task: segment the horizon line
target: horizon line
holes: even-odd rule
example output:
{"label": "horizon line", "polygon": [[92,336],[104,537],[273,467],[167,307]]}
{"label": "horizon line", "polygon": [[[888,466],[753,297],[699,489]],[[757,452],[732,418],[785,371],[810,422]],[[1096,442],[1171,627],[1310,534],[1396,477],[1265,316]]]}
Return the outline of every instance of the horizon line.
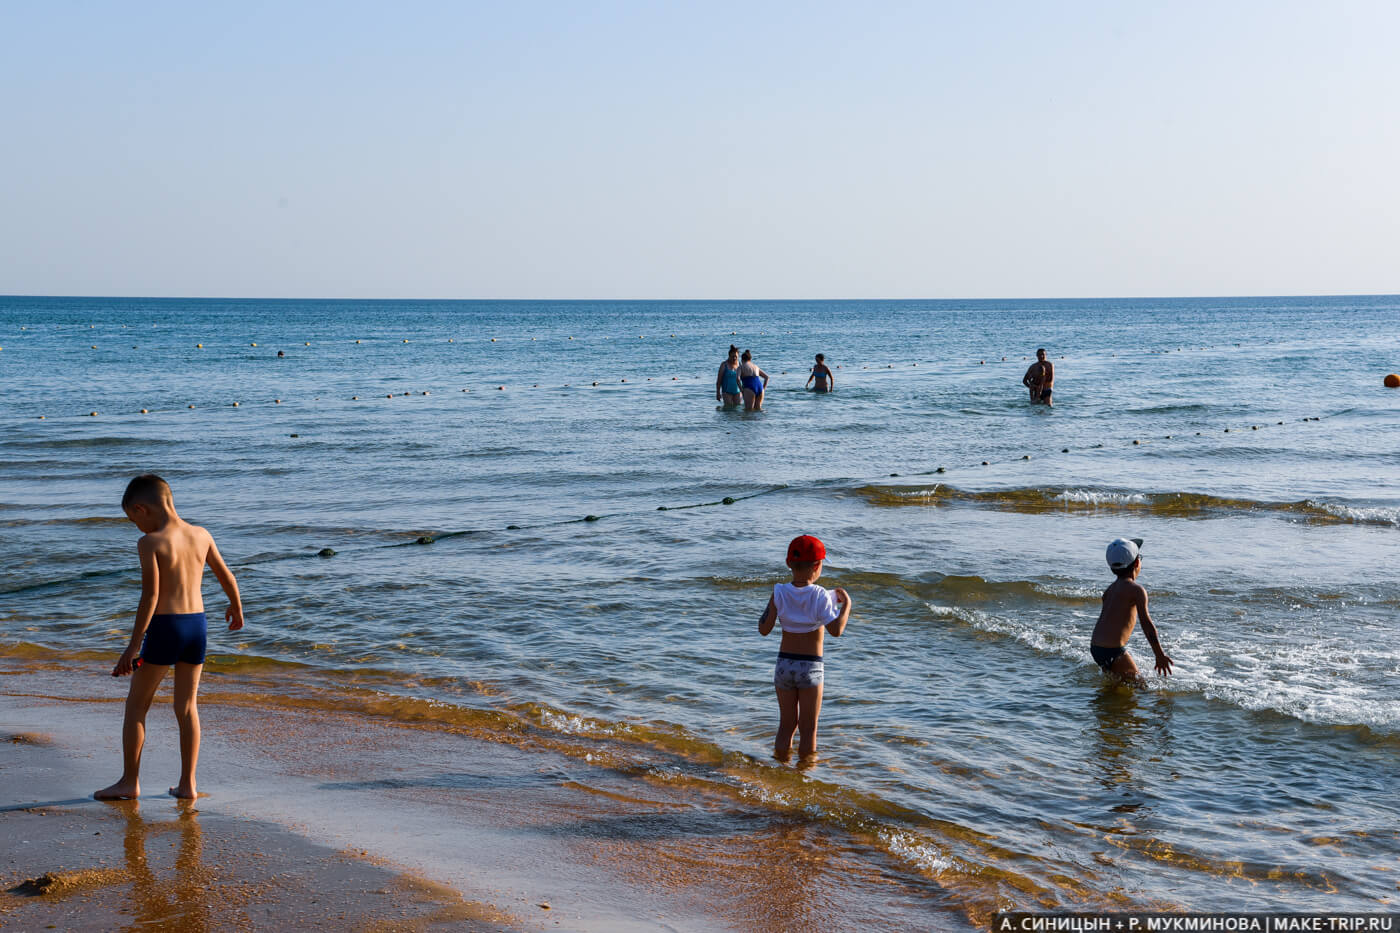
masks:
{"label": "horizon line", "polygon": [[750,297],[706,298],[654,298],[618,297],[592,298],[537,297],[421,297],[273,296],[94,294],[0,294],[0,299],[94,299],[172,301],[310,301],[335,302],[533,302],[604,303],[608,302],[689,303],[723,302],[921,302],[1051,301],[1175,300],[1190,299],[1224,299],[1371,298],[1400,297],[1400,292],[1260,294],[1251,293],[1221,294],[1136,295],[996,297],[898,297],[754,298]]}

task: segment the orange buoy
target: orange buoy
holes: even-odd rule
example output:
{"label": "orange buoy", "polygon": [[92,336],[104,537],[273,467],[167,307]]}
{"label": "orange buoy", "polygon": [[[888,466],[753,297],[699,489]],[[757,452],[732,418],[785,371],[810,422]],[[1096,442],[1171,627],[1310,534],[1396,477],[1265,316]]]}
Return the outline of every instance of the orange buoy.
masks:
{"label": "orange buoy", "polygon": [[1386,375],[1383,381],[1386,388],[1400,388],[1400,374],[1391,373]]}

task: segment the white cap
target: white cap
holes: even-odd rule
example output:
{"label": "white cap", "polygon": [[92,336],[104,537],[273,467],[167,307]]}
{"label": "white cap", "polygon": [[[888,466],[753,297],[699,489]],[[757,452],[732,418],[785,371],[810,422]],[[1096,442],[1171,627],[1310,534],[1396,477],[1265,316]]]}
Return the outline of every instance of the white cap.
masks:
{"label": "white cap", "polygon": [[1106,551],[1106,559],[1111,569],[1116,570],[1128,569],[1139,557],[1143,539],[1137,538],[1130,539],[1124,538],[1118,538],[1110,542]]}

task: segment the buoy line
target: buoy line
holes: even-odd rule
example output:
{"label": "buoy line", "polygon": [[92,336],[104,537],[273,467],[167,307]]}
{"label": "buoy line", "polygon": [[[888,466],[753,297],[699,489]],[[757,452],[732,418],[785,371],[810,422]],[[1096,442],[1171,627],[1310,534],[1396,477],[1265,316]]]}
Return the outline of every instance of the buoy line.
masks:
{"label": "buoy line", "polygon": [[[1096,359],[1116,359],[1129,360],[1136,357],[1163,356],[1174,353],[1211,351],[1221,349],[1228,350],[1241,347],[1243,342],[1237,342],[1230,346],[1213,344],[1197,347],[1178,347],[1174,349],[1149,349],[1129,350],[1122,353],[1113,352],[1106,358],[1098,354],[1080,355],[1073,357],[1071,361],[1087,362]],[[630,382],[624,378],[615,383],[608,381],[581,381],[577,383],[565,383],[561,385],[520,384],[519,388],[537,389],[542,388],[549,389],[617,386],[624,383],[630,386],[639,385],[643,382],[667,382],[678,383],[682,381],[682,376],[672,375],[669,380],[662,376],[646,377],[642,380],[635,379]],[[921,374],[934,378],[954,372],[963,372],[950,367],[970,367],[974,365],[970,359],[963,363],[951,363],[946,357],[938,360],[922,360],[909,362],[907,369],[920,368],[920,362],[925,364]],[[91,412],[72,415],[41,415],[28,417],[22,420],[37,420],[56,421],[80,417],[86,418],[101,417],[101,412],[95,413]],[[869,363],[861,365],[861,370],[871,375],[895,369],[896,363]],[[990,364],[995,365],[1005,362],[1015,365],[1030,360],[1030,356],[1022,356],[1020,360],[1013,359],[1007,356],[1002,356],[998,359],[992,359]],[[364,394],[352,395],[349,401],[360,401],[372,398],[373,392]],[[498,384],[491,387],[497,391],[506,392],[513,387],[509,384]],[[140,409],[141,414],[161,413],[172,409]],[[392,398],[402,395],[419,394],[414,392],[386,393],[384,398]],[[940,371],[929,368],[929,363],[942,362],[946,368]],[[376,338],[384,341],[386,346],[396,346],[392,338]],[[1250,345],[1266,345],[1280,341],[1253,341]],[[691,376],[691,380],[702,380],[706,377],[703,373]],[[514,339],[524,342],[525,338],[522,336],[498,338],[507,340]],[[1071,358],[1061,353],[1056,359],[1063,361]],[[976,365],[986,365],[988,361],[984,359],[977,361]],[[284,350],[279,350],[275,353],[279,358],[284,356]],[[195,348],[205,349],[204,343],[196,343]],[[410,343],[408,338],[400,338],[402,342],[398,345]],[[354,339],[352,344],[362,344],[362,339]],[[186,409],[196,409],[196,404],[188,404]],[[461,392],[470,393],[472,388],[462,388]],[[497,342],[498,337],[492,337],[488,339],[492,343]],[[454,344],[455,338],[447,338],[446,342]],[[312,342],[304,341],[303,346],[310,347]],[[843,365],[836,365],[835,370],[843,370]],[[789,371],[784,370],[780,374],[788,375]],[[282,400],[278,399],[273,404],[281,404]],[[233,403],[231,407],[240,407],[238,403]],[[246,349],[241,342],[236,346]],[[250,346],[257,347],[258,343],[254,342]],[[484,341],[489,338],[482,337],[478,340]],[[730,336],[736,336],[736,332],[731,332]],[[801,369],[795,373],[800,376]],[[763,332],[758,336],[767,336]],[[599,339],[610,339],[608,336]],[[567,340],[575,340],[573,336]],[[425,396],[430,392],[422,392]]]}
{"label": "buoy line", "polygon": [[[510,524],[503,527],[481,528],[417,535],[413,540],[380,545],[369,545],[354,550],[363,551],[400,547],[429,545],[451,538],[505,531],[526,531],[584,523],[593,523],[608,519],[639,516],[658,511],[669,512],[728,505],[784,491],[820,488],[837,481],[833,479],[819,479],[798,485],[784,484],[744,495],[724,497],[718,500],[674,506],[660,505],[653,508],[635,508],[600,515],[594,514],[527,525]],[[946,475],[951,471],[1034,461],[1030,453],[1008,460],[938,466],[931,470],[909,473],[892,473],[875,478],[854,478],[851,482],[875,485],[888,478]],[[1151,439],[1132,438],[1130,442],[1125,439],[1078,448],[1061,448],[1059,454],[1137,447],[1144,448],[1151,446]],[[324,548],[315,555],[297,554],[266,558],[270,560],[298,559],[310,556],[328,557],[337,554],[331,548]],[[1316,422],[1355,410],[1349,407],[1323,416],[1310,416],[1295,420],[1291,423]],[[1181,439],[1186,435],[1164,435],[1162,440]],[[1249,425],[1254,431],[1269,425]],[[1291,422],[1280,421],[1271,426],[1283,426]],[[1195,432],[1195,436],[1205,436],[1207,432]]]}

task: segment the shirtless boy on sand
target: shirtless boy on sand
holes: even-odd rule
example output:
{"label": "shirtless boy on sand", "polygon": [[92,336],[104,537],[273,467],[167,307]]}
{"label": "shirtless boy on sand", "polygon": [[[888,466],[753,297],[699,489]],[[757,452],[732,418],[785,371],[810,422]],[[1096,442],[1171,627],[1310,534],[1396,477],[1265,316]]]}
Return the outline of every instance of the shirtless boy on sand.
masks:
{"label": "shirtless boy on sand", "polygon": [[815,754],[817,722],[822,701],[824,674],[822,653],[824,632],[838,638],[843,634],[851,612],[851,599],[843,588],[827,589],[817,585],[826,555],[823,543],[814,536],[802,535],[790,542],[786,564],[792,569],[792,582],[774,585],[772,596],[758,623],[759,634],[767,637],[776,623],[781,623],[782,637],[774,674],[774,683],[780,708],[780,722],[775,741],[775,757],[782,762],[789,759],[794,731],[800,730],[799,757],[810,760]]}
{"label": "shirtless boy on sand", "polygon": [[161,681],[173,665],[175,670],[174,707],[180,732],[181,772],[179,783],[168,791],[175,797],[192,799],[197,796],[195,775],[200,739],[196,696],[205,656],[207,631],[201,589],[203,567],[208,564],[230,601],[225,615],[230,632],[243,627],[242,606],[236,581],[222,559],[209,532],[186,522],[177,515],[168,483],[151,473],[131,480],[121,502],[126,516],[144,533],[137,546],[142,574],[142,592],[130,641],[113,670],[112,676],[132,675],[123,724],[123,770],[120,781],[95,793],[97,799],[126,799],[140,796],[138,776],[145,735],[145,716]]}
{"label": "shirtless boy on sand", "polygon": [[1091,637],[1090,653],[1103,671],[1131,683],[1142,683],[1143,678],[1126,646],[1135,624],[1140,618],[1143,631],[1155,655],[1155,670],[1164,676],[1171,673],[1172,661],[1162,650],[1156,629],[1148,613],[1146,589],[1136,581],[1141,569],[1140,549],[1143,540],[1118,538],[1108,545],[1106,559],[1117,578],[1104,592],[1101,613]]}
{"label": "shirtless boy on sand", "polygon": [[1046,350],[1041,348],[1036,351],[1037,362],[1030,365],[1023,378],[1022,383],[1029,389],[1030,399],[1033,403],[1042,402],[1048,406],[1053,407],[1052,395],[1054,378],[1054,366],[1047,358]]}

